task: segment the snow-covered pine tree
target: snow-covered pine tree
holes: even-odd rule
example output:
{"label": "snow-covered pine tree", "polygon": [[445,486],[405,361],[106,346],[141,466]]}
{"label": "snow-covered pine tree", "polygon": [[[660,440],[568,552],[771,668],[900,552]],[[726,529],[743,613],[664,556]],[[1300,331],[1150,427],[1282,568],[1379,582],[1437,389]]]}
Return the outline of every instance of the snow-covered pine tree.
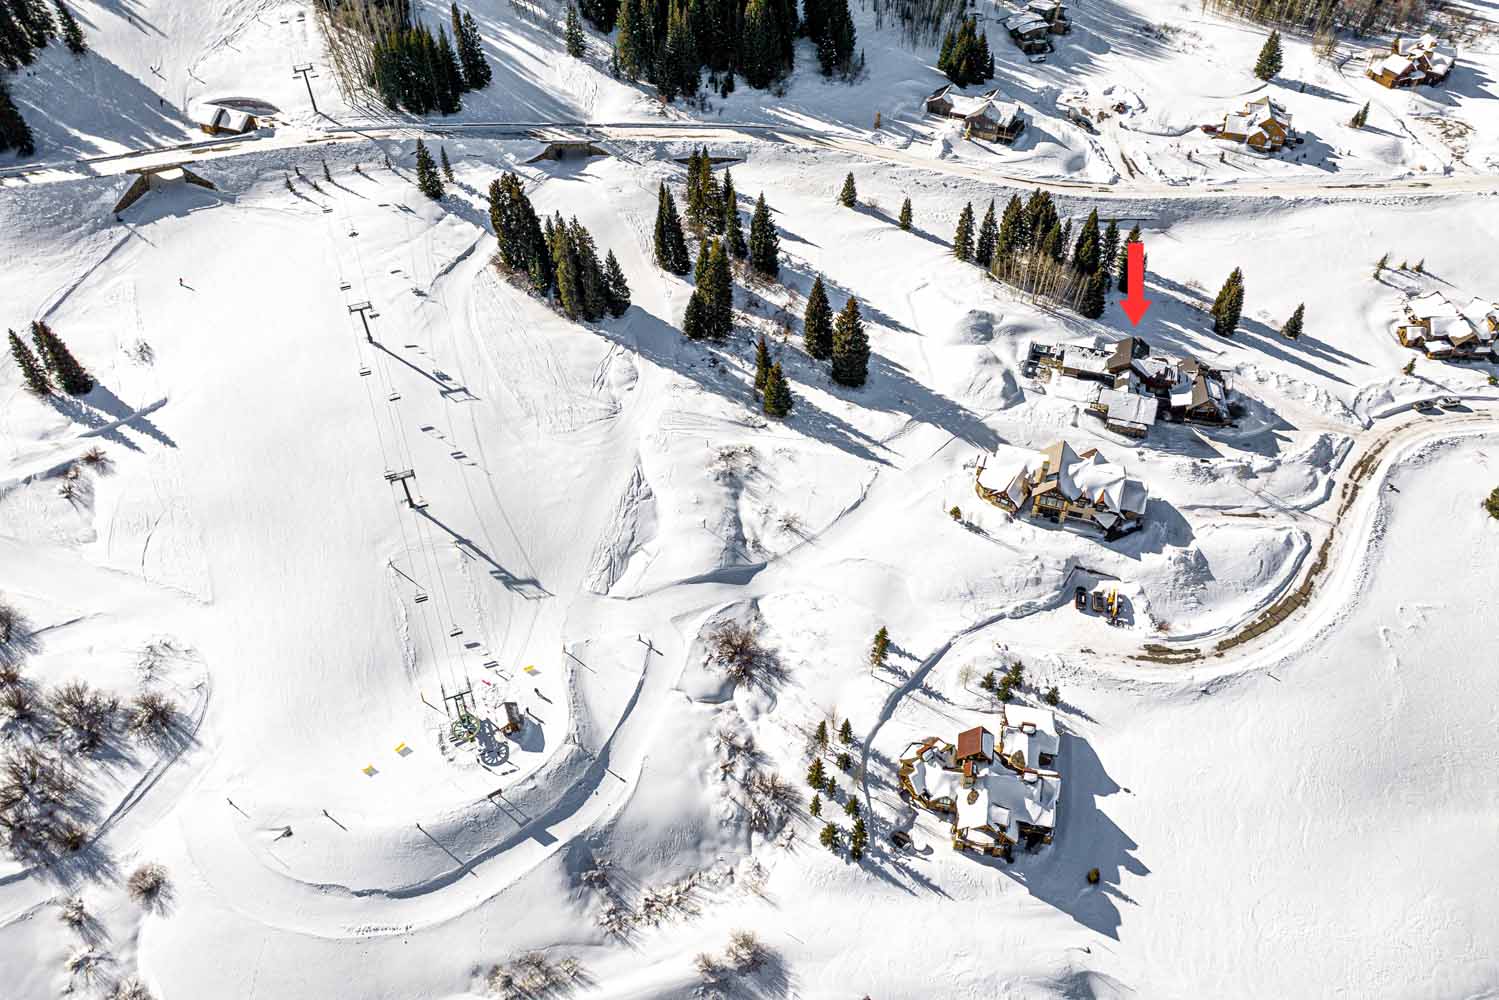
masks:
{"label": "snow-covered pine tree", "polygon": [[883,667],[887,662],[889,643],[889,635],[887,627],[882,625],[875,635],[872,645],[869,659],[873,667]]}
{"label": "snow-covered pine tree", "polygon": [[992,263],[998,240],[998,227],[995,215],[995,207],[992,198],[980,226],[977,239],[975,244],[974,261],[978,266],[988,269]]}
{"label": "snow-covered pine tree", "polygon": [[857,192],[854,177],[851,170],[846,176],[838,195],[837,201],[845,207],[852,208],[857,204]]}
{"label": "snow-covered pine tree", "polygon": [[899,228],[904,231],[909,231],[912,224],[912,207],[910,198],[906,197],[903,202],[898,219]]}
{"label": "snow-covered pine tree", "polygon": [[971,203],[966,203],[960,215],[953,242],[953,255],[962,261],[969,262],[973,261],[974,241],[974,215]]}
{"label": "snow-covered pine tree", "polygon": [[608,297],[607,308],[612,316],[618,317],[628,310],[631,303],[630,289],[625,276],[612,250],[607,253],[605,264],[605,276]]}
{"label": "snow-covered pine tree", "polygon": [[432,200],[439,200],[445,195],[442,181],[435,164],[423,141],[418,139],[416,145],[416,179],[419,190]]}
{"label": "snow-covered pine tree", "polygon": [[726,170],[721,194],[722,208],[722,230],[728,251],[734,259],[743,260],[748,256],[748,245],[744,235],[737,208],[737,196],[730,172]]}
{"label": "snow-covered pine tree", "polygon": [[87,50],[87,46],[82,29],[72,14],[62,0],[56,0],[57,22],[60,27],[60,33],[66,47],[75,55],[83,55]]}
{"label": "snow-covered pine tree", "polygon": [[20,338],[13,329],[8,334],[10,349],[28,391],[38,396],[46,396],[51,394],[52,386],[43,361],[39,360],[36,355]]}
{"label": "snow-covered pine tree", "polygon": [[33,339],[38,348],[38,355],[63,391],[70,395],[77,396],[85,395],[93,389],[95,382],[71,353],[64,343],[45,322],[37,320],[32,323]]}
{"label": "snow-covered pine tree", "polygon": [[682,328],[684,335],[691,340],[703,340],[708,334],[708,316],[709,308],[701,288],[695,288],[685,309]]}
{"label": "snow-covered pine tree", "polygon": [[1223,336],[1230,336],[1236,328],[1241,314],[1244,294],[1242,269],[1236,267],[1227,279],[1216,297],[1211,310],[1214,332]]}
{"label": "snow-covered pine tree", "polygon": [[567,53],[574,58],[582,58],[586,50],[585,37],[577,7],[570,3],[566,10],[564,38]]}
{"label": "snow-covered pine tree", "polygon": [[819,360],[826,360],[832,357],[833,343],[833,315],[821,276],[817,275],[814,279],[804,312],[803,323],[804,346],[810,356]]}
{"label": "snow-covered pine tree", "polygon": [[839,730],[839,738],[842,743],[846,745],[851,745],[854,741],[854,735],[850,720],[845,718]]}
{"label": "snow-covered pine tree", "polygon": [[759,392],[764,390],[770,373],[771,363],[765,334],[761,331],[756,348],[756,368],[754,382],[755,391]]}
{"label": "snow-covered pine tree", "polygon": [[685,275],[690,270],[691,264],[679,215],[670,192],[663,181],[658,190],[658,211],[655,225],[654,242],[654,251],[656,262],[662,269],[674,274]]}
{"label": "snow-covered pine tree", "polygon": [[[776,362],[772,366],[768,375],[764,391],[762,409],[765,415],[779,419],[783,418],[791,412],[793,405],[793,400],[788,381],[785,377],[780,363]],[[813,764],[820,767],[820,759]]]}
{"label": "snow-covered pine tree", "polygon": [[762,276],[775,279],[779,271],[779,238],[762,191],[757,201],[751,220],[749,246],[750,262],[753,269]]}
{"label": "snow-covered pine tree", "polygon": [[1298,305],[1281,329],[1282,334],[1286,339],[1295,340],[1302,335],[1305,308],[1304,303]]}
{"label": "snow-covered pine tree", "polygon": [[733,282],[726,251],[721,240],[714,240],[702,250],[705,261],[704,276],[698,287],[706,296],[708,309],[707,320],[708,336],[717,339],[726,338],[733,330]]}
{"label": "snow-covered pine tree", "polygon": [[453,183],[455,179],[449,158],[446,152],[445,146],[440,146],[440,152],[439,161],[443,178],[449,183]]}
{"label": "snow-covered pine tree", "polygon": [[1268,81],[1281,71],[1283,60],[1280,33],[1273,29],[1261,49],[1254,67],[1254,74],[1257,78]]}
{"label": "snow-covered pine tree", "polygon": [[857,299],[851,296],[838,316],[834,326],[832,361],[832,376],[835,382],[848,387],[860,387],[866,383],[870,350],[868,338],[864,329]]}

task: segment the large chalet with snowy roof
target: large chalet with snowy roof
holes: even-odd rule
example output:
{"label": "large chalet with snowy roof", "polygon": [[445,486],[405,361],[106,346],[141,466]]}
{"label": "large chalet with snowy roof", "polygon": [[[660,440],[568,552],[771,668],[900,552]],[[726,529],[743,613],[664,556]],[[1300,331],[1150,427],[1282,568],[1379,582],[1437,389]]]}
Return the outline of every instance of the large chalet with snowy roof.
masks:
{"label": "large chalet with snowy roof", "polygon": [[1366,76],[1383,86],[1391,89],[1440,84],[1446,80],[1456,62],[1456,50],[1440,43],[1432,34],[1426,34],[1415,40],[1395,38],[1390,49],[1370,52],[1367,57]]}
{"label": "large chalet with snowy roof", "polygon": [[932,736],[910,744],[900,760],[899,779],[903,795],[922,807],[950,818],[953,849],[1011,859],[1014,845],[1034,846],[1052,842],[1060,804],[1061,776],[1055,765],[1060,744],[1052,712],[1009,703],[1001,707],[998,736],[982,725],[958,733],[956,745]]}
{"label": "large chalet with snowy roof", "polygon": [[1148,501],[1148,490],[1142,481],[1128,476],[1123,467],[1107,461],[1096,448],[1078,452],[1065,441],[1058,441],[1038,452],[1002,446],[1000,451],[978,464],[975,481],[976,491],[982,499],[1020,517],[1049,520],[1061,525],[1095,530],[1111,541],[1140,527]]}

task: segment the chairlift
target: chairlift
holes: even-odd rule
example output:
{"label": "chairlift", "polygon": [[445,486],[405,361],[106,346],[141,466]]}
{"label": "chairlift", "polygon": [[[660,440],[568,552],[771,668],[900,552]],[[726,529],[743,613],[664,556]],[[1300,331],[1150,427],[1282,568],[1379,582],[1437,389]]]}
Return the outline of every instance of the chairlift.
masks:
{"label": "chairlift", "polygon": [[361,377],[372,375],[372,370],[367,366],[360,366],[358,373]]}
{"label": "chairlift", "polygon": [[429,596],[425,591],[418,589],[413,602],[419,604],[429,600]]}
{"label": "chairlift", "polygon": [[399,393],[393,390],[388,396],[388,400],[392,402],[398,401],[401,397]]}
{"label": "chairlift", "polygon": [[463,629],[454,623],[448,634],[451,637],[455,638],[463,634]]}
{"label": "chairlift", "polygon": [[350,290],[351,286],[350,282],[345,281],[341,281],[339,286],[341,291],[346,291]]}

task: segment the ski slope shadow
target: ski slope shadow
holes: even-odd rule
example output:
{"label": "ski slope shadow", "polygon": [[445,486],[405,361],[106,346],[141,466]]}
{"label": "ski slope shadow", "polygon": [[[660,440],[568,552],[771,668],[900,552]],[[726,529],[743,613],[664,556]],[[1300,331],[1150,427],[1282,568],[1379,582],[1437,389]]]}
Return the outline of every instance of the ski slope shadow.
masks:
{"label": "ski slope shadow", "polygon": [[120,432],[130,426],[160,444],[173,448],[177,447],[176,442],[149,419],[148,415],[167,403],[165,398],[141,408],[132,408],[106,387],[98,383],[86,396],[77,398],[55,395],[48,397],[48,402],[62,415],[85,426],[84,436],[100,437],[134,451],[141,450],[139,446]]}
{"label": "ski slope shadow", "polygon": [[471,539],[455,531],[425,508],[416,508],[417,513],[448,534],[462,551],[490,565],[489,574],[509,590],[528,600],[537,600],[555,596],[533,577],[518,577],[498,562]]}

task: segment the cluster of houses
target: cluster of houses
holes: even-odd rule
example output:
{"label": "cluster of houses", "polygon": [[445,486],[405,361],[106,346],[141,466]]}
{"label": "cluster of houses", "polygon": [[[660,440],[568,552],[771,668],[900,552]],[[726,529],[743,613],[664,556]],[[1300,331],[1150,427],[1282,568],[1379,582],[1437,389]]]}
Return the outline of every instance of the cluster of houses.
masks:
{"label": "cluster of houses", "polygon": [[1466,306],[1459,308],[1437,290],[1406,301],[1404,307],[1405,321],[1396,327],[1397,338],[1403,346],[1422,351],[1428,358],[1467,361],[1499,361],[1499,346],[1495,343],[1499,332],[1499,304],[1474,297]]}
{"label": "cluster of houses", "polygon": [[1042,58],[1054,49],[1050,36],[1069,33],[1072,26],[1066,7],[1060,0],[1030,0],[1004,20],[1003,24],[1015,45],[1027,55]]}
{"label": "cluster of houses", "polygon": [[1144,438],[1156,419],[1223,426],[1232,418],[1225,373],[1195,358],[1174,359],[1152,354],[1147,340],[1130,336],[1109,347],[1032,343],[1028,349],[1027,370],[1050,369],[1053,375],[1078,380],[1091,386],[1087,400],[1089,411],[1102,417],[1108,429],[1132,437]]}
{"label": "cluster of houses", "polygon": [[1078,452],[1067,441],[1058,441],[1044,449],[1035,451],[1003,445],[976,465],[975,488],[979,497],[1011,514],[1033,520],[1044,520],[1075,529],[1099,533],[1110,542],[1141,527],[1150,494],[1144,482],[1129,476],[1123,467],[1107,460],[1096,448]]}
{"label": "cluster of houses", "polygon": [[1025,118],[1018,104],[1002,100],[996,88],[976,96],[964,95],[949,83],[932,93],[925,101],[925,109],[930,114],[959,120],[964,123],[966,137],[974,137],[1009,144],[1015,140],[1025,128]]}
{"label": "cluster of houses", "polygon": [[1366,76],[1383,86],[1390,89],[1442,84],[1455,66],[1456,50],[1441,44],[1432,34],[1425,34],[1415,40],[1395,38],[1389,50],[1376,50],[1369,53],[1367,59]]}
{"label": "cluster of houses", "polygon": [[1241,110],[1226,113],[1222,125],[1205,127],[1216,139],[1243,144],[1256,151],[1271,153],[1280,151],[1285,145],[1299,142],[1294,133],[1290,114],[1267,95],[1247,103]]}
{"label": "cluster of houses", "polygon": [[955,745],[934,736],[909,744],[899,763],[899,779],[903,792],[922,807],[950,818],[953,849],[1012,859],[1012,847],[1023,843],[1030,848],[1052,840],[1060,804],[1061,776],[1054,766],[1060,744],[1052,712],[1008,703],[1001,707],[998,737],[982,725],[959,733]]}

